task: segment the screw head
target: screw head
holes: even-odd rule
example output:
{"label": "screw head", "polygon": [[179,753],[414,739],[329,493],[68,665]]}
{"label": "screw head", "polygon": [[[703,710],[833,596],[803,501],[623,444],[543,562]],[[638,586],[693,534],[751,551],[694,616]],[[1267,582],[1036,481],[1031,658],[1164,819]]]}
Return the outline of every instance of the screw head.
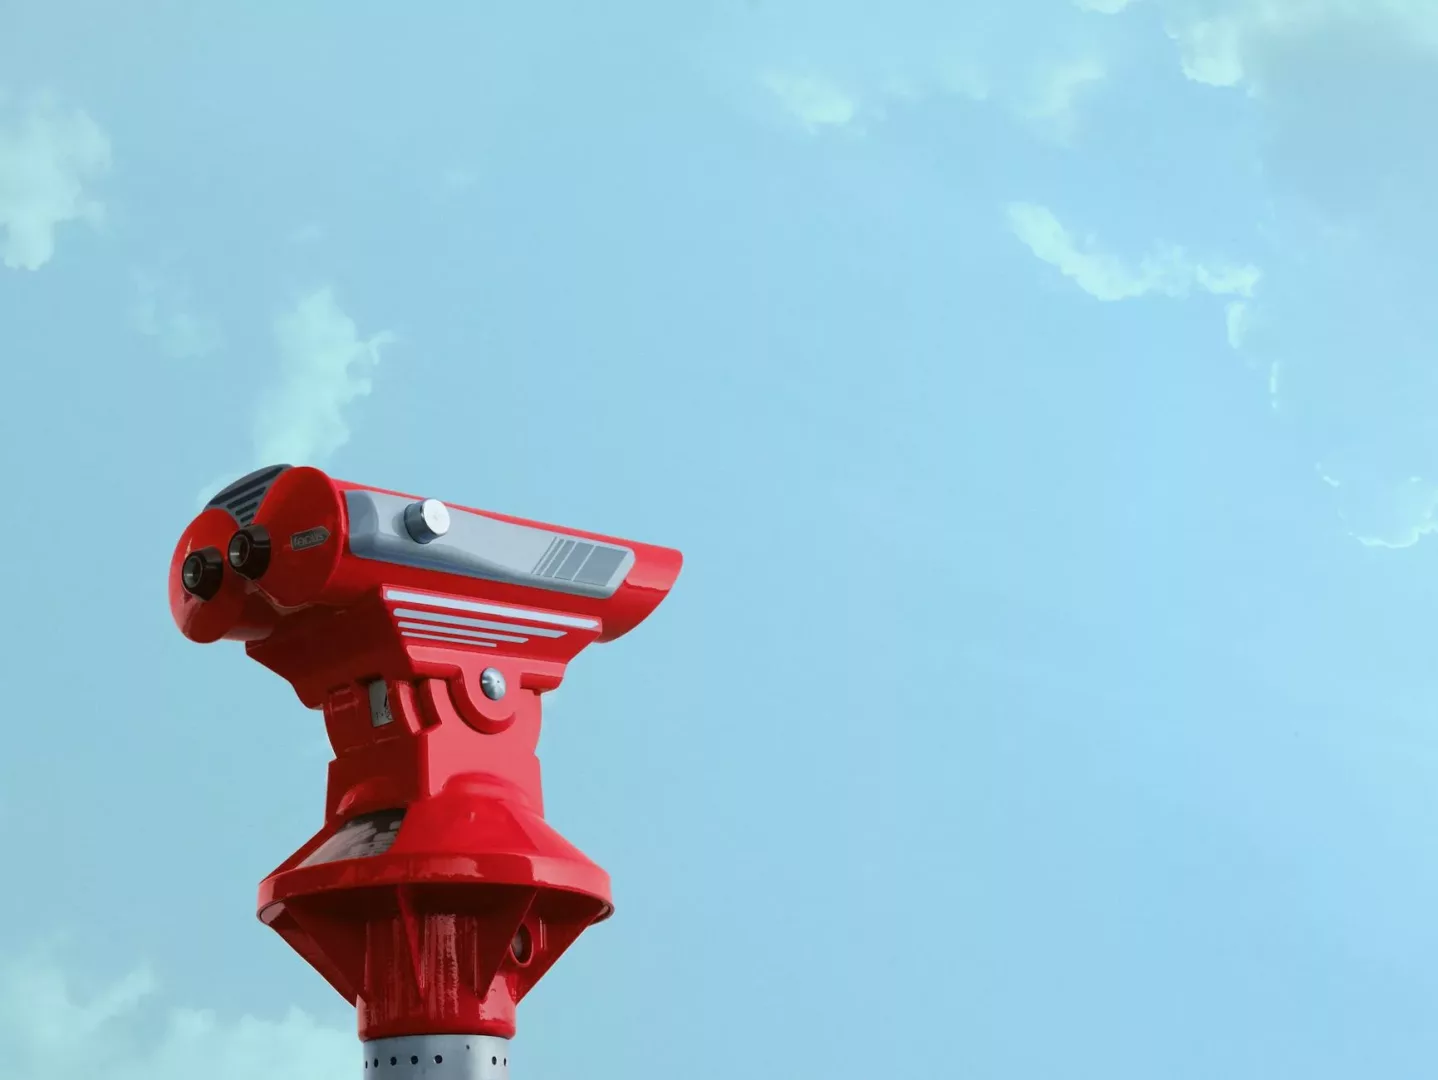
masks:
{"label": "screw head", "polygon": [[491,667],[486,669],[481,673],[480,680],[481,690],[489,700],[497,701],[503,698],[506,692],[506,681],[503,675],[498,669]]}

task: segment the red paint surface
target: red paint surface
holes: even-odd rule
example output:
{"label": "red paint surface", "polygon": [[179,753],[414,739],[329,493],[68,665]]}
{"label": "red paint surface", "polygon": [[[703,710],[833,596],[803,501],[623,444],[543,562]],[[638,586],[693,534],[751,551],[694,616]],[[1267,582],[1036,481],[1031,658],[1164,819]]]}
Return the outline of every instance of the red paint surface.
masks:
{"label": "red paint surface", "polygon": [[[348,549],[343,491],[355,487],[307,467],[283,472],[266,494],[253,519],[274,538],[270,565],[258,582],[248,582],[227,568],[219,593],[206,602],[187,594],[179,570],[188,553],[209,546],[224,552],[238,524],[225,509],[206,509],[189,525],[175,549],[169,576],[170,607],[180,630],[194,641],[242,640],[249,655],[290,682],[304,705],[322,710],[333,749],[323,828],[261,883],[258,914],[357,1008],[361,1039],[428,1033],[514,1034],[516,1005],[587,927],[612,913],[608,875],[545,823],[538,757],[542,694],[559,686],[569,660],[591,642],[614,639],[649,616],[671,589],[683,562],[679,551],[544,525],[559,533],[628,546],[637,561],[614,596],[601,600],[356,558]],[[599,626],[482,649],[401,637],[395,622],[386,587],[593,618]],[[396,840],[383,854],[305,866],[305,860],[356,815],[399,808],[406,812]],[[367,683],[384,680],[394,720],[383,727],[372,726]],[[480,673],[494,667],[504,675],[508,690],[498,703],[481,693]],[[324,543],[295,551],[288,538],[321,526],[331,534]],[[528,955],[515,955],[516,934],[528,937]],[[538,526],[523,519],[487,514],[501,520]]]}

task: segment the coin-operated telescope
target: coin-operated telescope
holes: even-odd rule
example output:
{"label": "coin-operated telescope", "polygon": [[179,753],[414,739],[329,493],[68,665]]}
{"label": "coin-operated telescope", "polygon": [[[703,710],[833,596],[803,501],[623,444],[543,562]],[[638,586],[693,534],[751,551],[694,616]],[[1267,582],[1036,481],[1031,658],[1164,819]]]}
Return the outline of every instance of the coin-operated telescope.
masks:
{"label": "coin-operated telescope", "polygon": [[332,748],[323,828],[261,883],[258,915],[356,1008],[366,1076],[466,1080],[506,1078],[517,1004],[586,928],[612,913],[609,876],[544,821],[538,758],[541,695],[560,686],[568,662],[589,644],[614,639],[642,622],[666,596],[682,567],[680,552],[337,481],[315,468],[275,466],[248,475],[222,490],[184,531],[170,563],[169,600],[175,622],[191,641],[243,640],[247,654],[289,681],[306,707],[322,710]]}

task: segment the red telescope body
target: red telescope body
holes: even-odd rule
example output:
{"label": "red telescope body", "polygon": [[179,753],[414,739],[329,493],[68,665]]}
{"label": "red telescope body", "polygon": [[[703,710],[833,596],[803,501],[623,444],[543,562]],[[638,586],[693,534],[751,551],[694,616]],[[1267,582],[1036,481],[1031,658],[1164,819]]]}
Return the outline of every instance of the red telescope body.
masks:
{"label": "red telescope body", "polygon": [[616,638],[642,622],[666,596],[682,567],[680,552],[334,480],[314,467],[273,466],[248,475],[221,491],[184,531],[171,560],[168,597],[176,625],[193,641],[242,640],[249,655],[288,681],[306,707],[322,710],[332,749],[323,827],[260,884],[259,916],[356,1008],[366,1076],[468,1080],[506,1078],[517,1004],[584,930],[612,913],[609,876],[544,821],[538,746],[541,695],[560,686],[568,662],[590,643]]}

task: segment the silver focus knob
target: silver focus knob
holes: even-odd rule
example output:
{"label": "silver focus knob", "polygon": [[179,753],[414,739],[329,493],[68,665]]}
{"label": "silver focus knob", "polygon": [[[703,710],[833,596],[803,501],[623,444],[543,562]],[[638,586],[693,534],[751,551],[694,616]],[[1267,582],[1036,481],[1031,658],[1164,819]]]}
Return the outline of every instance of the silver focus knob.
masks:
{"label": "silver focus knob", "polygon": [[406,530],[413,541],[422,544],[427,544],[445,535],[450,529],[450,515],[446,506],[437,499],[424,499],[410,504],[406,507],[403,517]]}

